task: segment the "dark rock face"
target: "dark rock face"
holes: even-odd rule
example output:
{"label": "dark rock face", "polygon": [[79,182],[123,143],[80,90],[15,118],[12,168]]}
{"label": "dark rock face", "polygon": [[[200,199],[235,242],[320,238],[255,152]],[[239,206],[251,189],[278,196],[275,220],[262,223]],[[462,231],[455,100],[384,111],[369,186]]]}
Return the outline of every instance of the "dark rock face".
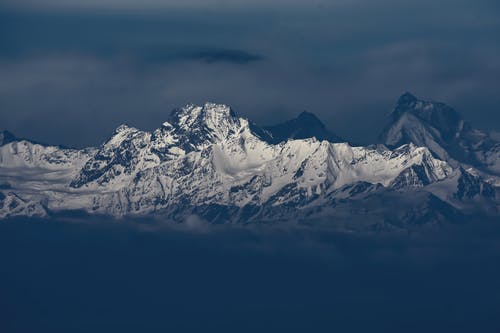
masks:
{"label": "dark rock face", "polygon": [[455,194],[455,197],[461,200],[470,199],[480,196],[486,198],[494,199],[496,197],[496,193],[495,188],[491,185],[487,183],[479,176],[474,175],[462,169],[460,170],[461,174],[458,180],[457,191]]}
{"label": "dark rock face", "polygon": [[315,137],[320,141],[325,140],[332,142],[346,142],[344,140],[327,129],[326,127],[314,114],[304,111],[296,118],[277,125],[264,127],[264,129],[271,134],[271,143],[276,143],[288,140],[289,139],[303,139]]}
{"label": "dark rock face", "polygon": [[391,183],[391,187],[395,189],[400,189],[416,187],[422,187],[431,183],[431,181],[427,175],[424,166],[420,165],[415,165],[410,167],[405,170]]}
{"label": "dark rock face", "polygon": [[448,142],[454,138],[458,132],[468,129],[463,126],[469,127],[469,125],[465,124],[460,114],[450,107],[443,103],[422,101],[417,99],[416,97],[409,93],[404,93],[399,99],[396,107],[391,116],[393,122],[398,121],[399,118],[407,113],[411,114],[424,123],[438,130],[441,137],[444,142]]}
{"label": "dark rock face", "polygon": [[391,148],[399,147],[404,144],[412,143],[418,146],[428,147],[435,156],[443,160],[464,163],[498,174],[498,159],[500,155],[500,142],[487,133],[473,128],[470,124],[463,120],[460,114],[450,107],[443,103],[419,100],[410,93],[405,93],[400,97],[396,106],[390,117],[389,122],[380,136],[381,142]]}
{"label": "dark rock face", "polygon": [[[261,128],[246,119],[237,117],[229,106],[207,102],[204,106],[190,105],[173,111],[168,120],[159,128],[149,133],[122,124],[98,149],[69,150],[54,146],[41,146],[26,140],[20,141],[8,132],[2,132],[2,142],[12,142],[0,147],[0,166],[11,172],[20,167],[37,175],[46,188],[35,194],[13,181],[12,190],[15,195],[0,192],[0,213],[4,216],[24,215],[45,216],[50,213],[45,207],[51,207],[49,200],[57,200],[56,210],[80,208],[91,214],[108,214],[116,217],[129,215],[144,216],[157,215],[181,222],[194,216],[213,223],[240,223],[290,221],[333,220],[336,225],[357,229],[407,229],[413,226],[436,225],[460,219],[460,214],[470,211],[498,213],[498,177],[470,165],[478,165],[487,170],[496,167],[500,148],[491,137],[465,123],[457,112],[442,103],[424,102],[408,93],[401,96],[383,135],[386,146],[354,147],[347,143],[330,144],[341,140],[327,129],[313,114],[304,112],[294,119],[279,125]],[[0,174],[0,189],[10,189],[11,179]],[[55,170],[65,177],[55,182],[53,176]]]}

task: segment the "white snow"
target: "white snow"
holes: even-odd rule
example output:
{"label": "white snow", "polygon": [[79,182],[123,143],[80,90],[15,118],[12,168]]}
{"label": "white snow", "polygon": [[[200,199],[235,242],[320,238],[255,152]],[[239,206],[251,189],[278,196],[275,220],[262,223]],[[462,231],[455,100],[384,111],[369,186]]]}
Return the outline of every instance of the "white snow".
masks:
{"label": "white snow", "polygon": [[[422,165],[429,178],[438,181],[449,178],[454,169],[446,162],[434,158],[428,149],[410,144],[394,150],[363,147],[353,147],[346,143],[332,143],[315,139],[293,140],[274,145],[269,144],[252,133],[248,120],[235,117],[227,105],[208,103],[203,106],[189,105],[177,111],[178,122],[165,122],[162,127],[150,133],[126,126],[120,126],[109,140],[98,149],[72,150],[38,145],[27,142],[13,143],[0,147],[0,183],[9,184],[17,194],[30,202],[43,202],[51,210],[77,209],[120,216],[126,214],[145,214],[164,209],[174,209],[181,202],[196,206],[213,203],[241,207],[248,204],[263,205],[272,199],[275,205],[296,200],[299,194],[311,199],[320,198],[307,204],[321,203],[321,196],[333,193],[344,185],[363,182],[388,186],[406,169],[414,165]],[[72,180],[81,179],[87,170],[95,172],[100,176],[77,188],[69,187]],[[293,190],[282,192],[283,187],[292,185]],[[120,162],[124,155],[128,158],[125,164]],[[207,135],[199,143],[200,135]]]}

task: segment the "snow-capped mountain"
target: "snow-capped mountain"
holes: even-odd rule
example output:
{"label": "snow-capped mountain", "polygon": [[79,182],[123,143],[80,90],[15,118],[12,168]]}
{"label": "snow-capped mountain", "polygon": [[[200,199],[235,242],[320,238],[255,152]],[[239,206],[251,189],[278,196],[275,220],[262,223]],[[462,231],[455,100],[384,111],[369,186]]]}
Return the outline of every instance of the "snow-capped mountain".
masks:
{"label": "snow-capped mountain", "polygon": [[459,163],[465,164],[495,175],[500,175],[500,140],[495,136],[472,127],[468,122],[464,121],[460,114],[446,104],[420,100],[409,93],[405,93],[400,98],[390,117],[389,123],[381,135],[381,141],[389,147],[397,147],[403,144],[412,143],[418,146],[424,146],[429,148],[433,155],[440,159],[445,160],[455,165]]}
{"label": "snow-capped mountain", "polygon": [[[305,132],[290,131],[287,135],[293,138],[276,140],[276,132],[261,128],[246,119],[240,118],[226,105],[208,103],[202,106],[189,105],[173,111],[161,128],[149,132],[122,125],[99,147],[80,150],[38,144],[27,140],[6,140],[0,147],[0,217],[55,214],[59,212],[79,210],[92,214],[147,216],[153,214],[181,221],[193,213],[211,222],[236,222],[331,219],[335,221],[356,220],[371,227],[398,227],[424,223],[439,223],[469,209],[472,201],[484,203],[487,214],[498,214],[497,190],[472,169],[468,170],[438,158],[429,148],[410,143],[391,149],[384,146],[354,147],[347,143],[336,143],[320,139],[311,131],[310,138],[296,139],[296,135],[306,136]],[[390,206],[380,202],[387,199]]]}

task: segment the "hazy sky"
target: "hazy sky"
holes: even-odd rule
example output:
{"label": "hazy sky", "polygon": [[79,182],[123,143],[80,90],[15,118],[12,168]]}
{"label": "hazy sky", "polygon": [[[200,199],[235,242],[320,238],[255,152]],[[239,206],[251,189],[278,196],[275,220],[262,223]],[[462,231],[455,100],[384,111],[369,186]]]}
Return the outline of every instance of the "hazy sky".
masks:
{"label": "hazy sky", "polygon": [[408,90],[422,98],[444,101],[453,106],[477,127],[500,130],[500,2],[489,0],[396,1],[392,0],[291,1],[197,0],[168,1],[96,0],[0,0],[0,126],[19,135],[45,142],[79,146],[100,144],[121,122],[147,130],[159,127],[174,106],[209,101],[231,104],[237,113],[261,124],[271,124],[293,117],[304,109],[315,113],[336,133],[355,142],[367,143],[375,139],[399,95]]}

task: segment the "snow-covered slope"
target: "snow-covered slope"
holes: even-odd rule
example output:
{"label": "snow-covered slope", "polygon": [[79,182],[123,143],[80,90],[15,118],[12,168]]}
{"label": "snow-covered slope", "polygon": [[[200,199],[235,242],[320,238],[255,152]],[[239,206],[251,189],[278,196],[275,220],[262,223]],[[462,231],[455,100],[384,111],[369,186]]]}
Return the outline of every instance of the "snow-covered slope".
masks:
{"label": "snow-covered slope", "polygon": [[[2,194],[5,202],[8,195],[30,207],[26,212],[58,212],[68,210],[82,210],[90,213],[107,214],[115,216],[161,214],[175,220],[181,220],[194,213],[213,222],[275,221],[284,219],[338,217],[348,211],[348,206],[356,207],[355,211],[361,214],[394,210],[393,205],[367,208],[386,196],[395,204],[416,211],[405,218],[406,224],[425,220],[425,216],[452,216],[460,204],[478,196],[491,203],[488,212],[496,213],[496,190],[478,177],[463,173],[461,178],[457,176],[461,169],[437,158],[428,148],[409,143],[391,150],[384,146],[354,147],[346,143],[334,143],[314,138],[288,140],[272,143],[267,132],[246,119],[240,118],[226,105],[208,103],[203,106],[190,105],[173,111],[168,120],[158,129],[148,133],[122,124],[98,149],[75,150],[37,144],[25,140],[9,142],[0,147],[0,187],[9,191]],[[418,210],[429,211],[437,207],[446,207],[447,214],[417,214]],[[426,202],[411,204],[412,192],[417,199]],[[4,208],[3,217],[13,215]],[[371,203],[363,209],[364,202]]]}
{"label": "snow-covered slope", "polygon": [[142,131],[123,125],[119,127],[107,141],[99,149],[96,155],[87,162],[77,178],[72,181],[71,186],[75,188],[86,186],[98,185],[121,186],[131,180],[138,171],[149,169],[169,161],[175,160],[191,152],[201,151],[215,145],[242,145],[244,141],[248,139],[250,143],[264,145],[266,142],[261,141],[259,131],[256,126],[245,119],[237,118],[228,106],[208,103],[203,106],[190,105],[173,111],[169,120],[158,129],[151,133]]}
{"label": "snow-covered slope", "polygon": [[[453,171],[446,163],[434,159],[427,149],[413,146],[404,146],[396,152],[372,150],[360,147],[351,147],[346,144],[332,144],[326,141],[320,142],[313,139],[289,141],[273,147],[262,142],[249,140],[241,145],[235,145],[231,142],[211,146],[170,161],[166,161],[155,167],[140,171],[133,176],[129,183],[108,196],[101,196],[94,209],[103,213],[112,208],[114,214],[147,213],[177,207],[180,202],[189,207],[213,204],[240,207],[248,205],[260,206],[267,205],[294,205],[298,207],[314,201],[347,184],[363,181],[390,187],[407,188],[418,187],[444,178]],[[406,175],[415,165],[422,169],[422,174]]]}
{"label": "snow-covered slope", "polygon": [[62,148],[57,146],[48,146],[24,140],[18,141],[17,140],[0,146],[0,168],[14,169],[29,168],[53,169],[70,168],[79,168],[95,151],[91,148],[82,150]]}
{"label": "snow-covered slope", "polygon": [[20,216],[35,217],[43,217],[47,216],[47,212],[44,206],[40,202],[27,200],[24,199],[12,192],[6,192],[0,191],[0,218],[4,218]]}

